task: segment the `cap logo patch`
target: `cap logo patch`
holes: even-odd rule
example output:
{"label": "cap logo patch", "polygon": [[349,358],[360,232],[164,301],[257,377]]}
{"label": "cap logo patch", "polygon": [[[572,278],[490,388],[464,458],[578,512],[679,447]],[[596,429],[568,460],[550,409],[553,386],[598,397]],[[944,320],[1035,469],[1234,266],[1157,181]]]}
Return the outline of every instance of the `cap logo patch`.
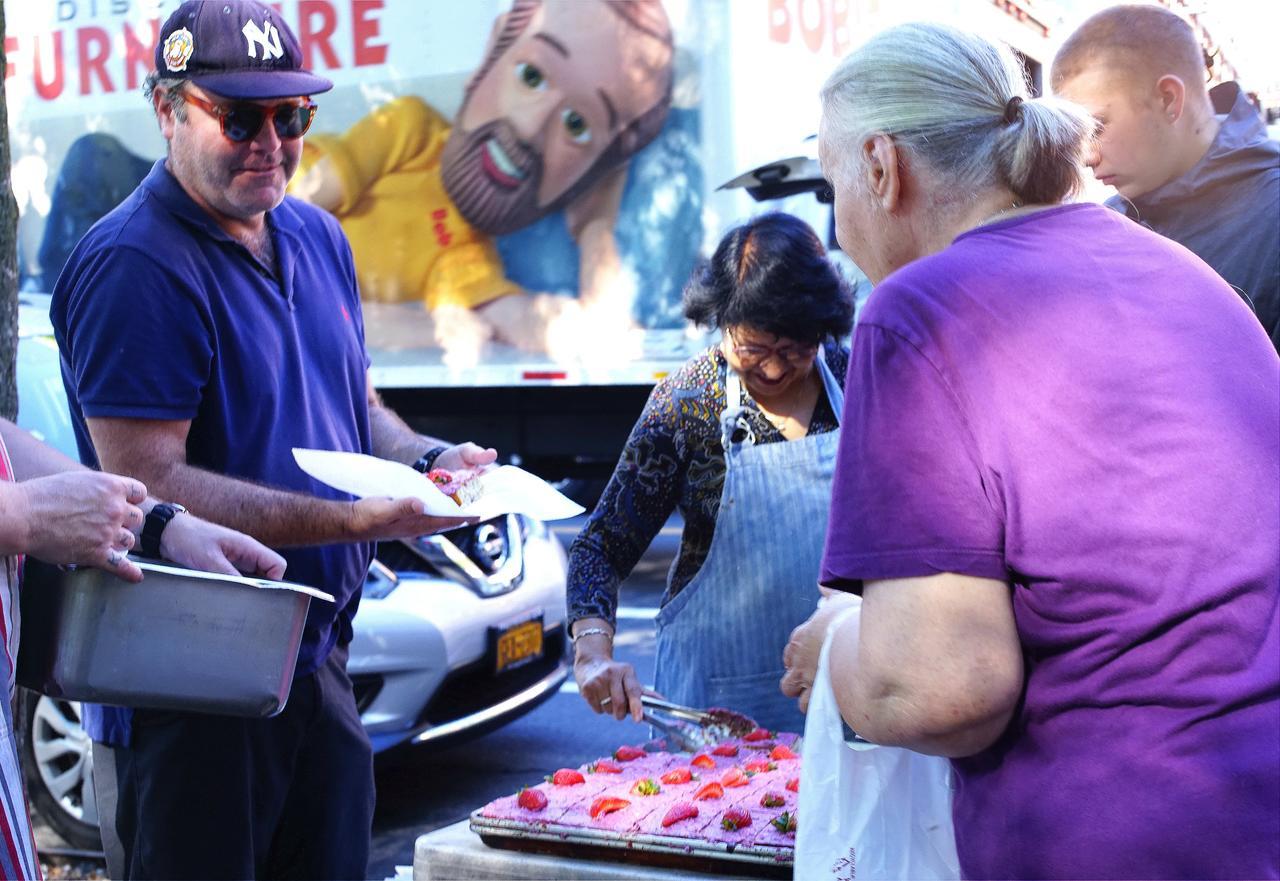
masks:
{"label": "cap logo patch", "polygon": [[170,72],[185,71],[189,60],[193,54],[194,44],[191,32],[185,28],[181,28],[171,33],[164,42],[163,53],[166,66]]}
{"label": "cap logo patch", "polygon": [[258,48],[261,47],[263,60],[279,58],[284,54],[278,30],[269,20],[264,19],[263,27],[259,27],[256,22],[250,20],[245,23],[242,30],[247,42],[247,53],[249,58],[258,59]]}

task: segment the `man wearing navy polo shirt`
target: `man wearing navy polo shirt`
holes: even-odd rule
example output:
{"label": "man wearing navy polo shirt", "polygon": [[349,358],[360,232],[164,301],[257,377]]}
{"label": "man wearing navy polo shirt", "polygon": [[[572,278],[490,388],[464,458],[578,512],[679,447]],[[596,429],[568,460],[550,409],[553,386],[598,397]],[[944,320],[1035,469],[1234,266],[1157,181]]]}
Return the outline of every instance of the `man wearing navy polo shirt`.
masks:
{"label": "man wearing navy polo shirt", "polygon": [[336,604],[312,604],[289,703],[281,715],[265,720],[108,708],[86,710],[86,724],[95,740],[115,745],[119,803],[115,813],[124,873],[129,878],[364,878],[373,808],[372,761],[345,669],[351,622],[375,541],[439,531],[461,521],[428,517],[417,499],[351,501],[299,471],[291,456],[294,446],[359,452],[454,469],[492,462],[497,454],[470,444],[448,447],[416,434],[381,404],[368,382],[361,313],[350,250],[336,220],[284,194],[315,108],[308,97],[331,89],[331,82],[302,69],[297,39],[271,9],[258,2],[184,3],[163,26],[147,91],[169,150],[132,195],[91,230],[74,250],[54,291],[53,317],[82,457],[90,463],[135,474],[162,496],[190,500],[193,511],[285,550],[290,578],[334,593]]}

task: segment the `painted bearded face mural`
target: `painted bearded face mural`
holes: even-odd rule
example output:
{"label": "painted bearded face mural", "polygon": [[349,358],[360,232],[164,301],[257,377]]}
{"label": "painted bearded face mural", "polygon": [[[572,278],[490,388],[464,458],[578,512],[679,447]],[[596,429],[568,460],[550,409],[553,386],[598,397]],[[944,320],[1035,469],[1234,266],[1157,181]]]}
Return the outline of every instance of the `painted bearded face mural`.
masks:
{"label": "painted bearded face mural", "polygon": [[508,234],[566,206],[658,135],[670,106],[673,49],[669,22],[659,0],[634,0],[624,3],[593,0],[516,0],[511,10],[497,21],[485,61],[468,84],[464,102],[442,154],[442,176],[450,197],[469,224],[490,235]]}

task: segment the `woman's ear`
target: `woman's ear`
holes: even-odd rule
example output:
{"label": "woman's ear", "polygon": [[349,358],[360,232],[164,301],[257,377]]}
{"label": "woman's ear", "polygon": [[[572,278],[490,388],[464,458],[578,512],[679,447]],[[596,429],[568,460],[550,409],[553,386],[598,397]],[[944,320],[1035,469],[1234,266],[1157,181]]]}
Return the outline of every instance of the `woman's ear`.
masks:
{"label": "woman's ear", "polygon": [[899,151],[891,136],[884,133],[876,133],[865,140],[863,144],[863,161],[865,180],[869,193],[880,205],[884,211],[891,212],[895,210],[900,200],[902,183]]}

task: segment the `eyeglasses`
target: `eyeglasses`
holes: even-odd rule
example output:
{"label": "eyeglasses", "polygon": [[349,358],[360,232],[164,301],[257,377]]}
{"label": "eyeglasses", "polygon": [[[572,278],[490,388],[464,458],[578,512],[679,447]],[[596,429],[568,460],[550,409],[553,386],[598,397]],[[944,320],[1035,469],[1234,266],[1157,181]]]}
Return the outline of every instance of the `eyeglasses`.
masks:
{"label": "eyeglasses", "polygon": [[281,140],[293,140],[301,137],[309,130],[318,106],[313,102],[277,104],[269,107],[247,102],[238,102],[227,104],[213,104],[189,92],[183,92],[183,98],[219,120],[222,134],[230,141],[240,143],[250,141],[257,137],[266,121],[270,119],[276,133]]}
{"label": "eyeglasses", "polygon": [[779,347],[772,347],[755,344],[739,344],[731,334],[727,333],[734,354],[744,369],[752,369],[775,357],[793,367],[803,367],[813,359],[818,349],[818,344],[802,345],[791,345]]}

